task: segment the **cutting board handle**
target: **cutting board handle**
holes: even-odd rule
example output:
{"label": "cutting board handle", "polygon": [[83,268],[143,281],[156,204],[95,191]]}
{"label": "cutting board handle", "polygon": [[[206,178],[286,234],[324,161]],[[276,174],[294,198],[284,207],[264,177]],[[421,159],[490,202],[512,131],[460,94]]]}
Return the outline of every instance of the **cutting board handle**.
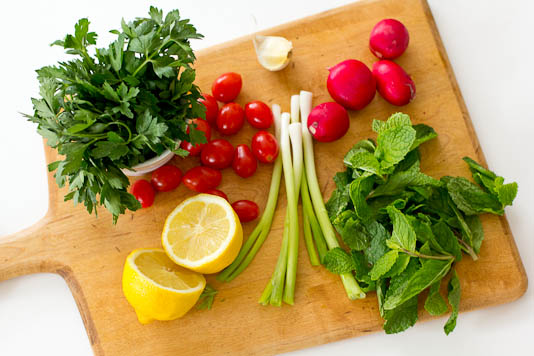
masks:
{"label": "cutting board handle", "polygon": [[33,273],[48,272],[60,273],[64,265],[54,258],[53,244],[49,243],[51,238],[50,230],[47,226],[50,220],[48,215],[37,223],[29,228],[11,235],[0,237],[0,281],[10,279],[19,276]]}

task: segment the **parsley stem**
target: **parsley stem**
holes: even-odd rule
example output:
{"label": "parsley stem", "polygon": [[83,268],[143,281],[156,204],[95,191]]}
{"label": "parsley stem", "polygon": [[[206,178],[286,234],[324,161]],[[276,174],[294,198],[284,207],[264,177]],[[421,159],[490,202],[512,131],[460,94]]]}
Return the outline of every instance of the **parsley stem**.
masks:
{"label": "parsley stem", "polygon": [[418,252],[412,252],[408,250],[401,248],[400,251],[409,255],[413,257],[416,257],[430,259],[443,260],[447,260],[454,259],[455,257],[451,255],[430,255],[422,254]]}

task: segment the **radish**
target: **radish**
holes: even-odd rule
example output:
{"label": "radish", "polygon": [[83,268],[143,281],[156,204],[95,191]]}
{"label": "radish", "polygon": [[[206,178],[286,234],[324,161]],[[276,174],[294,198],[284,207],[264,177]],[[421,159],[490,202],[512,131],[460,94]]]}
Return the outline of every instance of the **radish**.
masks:
{"label": "radish", "polygon": [[373,74],[376,79],[378,91],[383,98],[394,105],[400,106],[405,105],[415,98],[416,90],[414,82],[403,69],[402,67],[390,60],[380,60],[373,65]]}
{"label": "radish", "polygon": [[369,46],[372,53],[380,59],[393,59],[398,57],[403,54],[407,47],[409,42],[409,34],[405,26],[400,22],[394,19],[384,19],[376,24],[372,30],[370,36]]}
{"label": "radish", "polygon": [[330,142],[339,139],[348,131],[350,123],[348,114],[344,107],[334,102],[327,102],[318,105],[311,111],[308,117],[307,122],[308,129],[311,134],[317,141],[324,142]]}
{"label": "radish", "polygon": [[329,68],[330,71],[327,82],[327,87],[331,96],[337,103],[350,110],[360,110],[370,103],[375,96],[376,86],[375,80],[371,72],[365,64],[357,60],[350,59],[339,63],[333,67]]}

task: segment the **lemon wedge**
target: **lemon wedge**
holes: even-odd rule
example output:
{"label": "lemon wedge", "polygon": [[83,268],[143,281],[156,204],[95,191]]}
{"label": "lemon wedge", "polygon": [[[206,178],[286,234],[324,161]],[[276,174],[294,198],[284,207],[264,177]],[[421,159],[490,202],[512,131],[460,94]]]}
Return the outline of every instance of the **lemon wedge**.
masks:
{"label": "lemon wedge", "polygon": [[237,256],[242,244],[243,236],[242,227],[238,217],[227,200],[217,196],[208,194],[200,194],[185,200],[175,208],[167,218],[162,233],[162,244],[169,258],[179,265],[197,272],[209,274],[218,272],[229,265]]}
{"label": "lemon wedge", "polygon": [[293,43],[282,37],[276,36],[263,36],[257,35],[253,41],[258,60],[261,65],[268,70],[273,71],[278,71],[283,69],[290,63],[290,56],[292,49],[292,44]]}
{"label": "lemon wedge", "polygon": [[151,249],[137,249],[130,253],[126,260],[122,277],[123,292],[127,300],[134,308],[140,322],[145,324],[155,320],[172,320],[180,317],[187,313],[195,304],[199,298],[206,284],[205,278],[200,274],[182,268],[170,260],[163,249],[155,248]]}

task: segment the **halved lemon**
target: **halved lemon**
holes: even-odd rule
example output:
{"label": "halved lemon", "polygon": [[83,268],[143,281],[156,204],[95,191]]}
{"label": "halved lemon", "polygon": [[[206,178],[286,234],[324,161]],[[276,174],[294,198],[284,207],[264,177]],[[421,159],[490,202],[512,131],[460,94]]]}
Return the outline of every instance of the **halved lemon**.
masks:
{"label": "halved lemon", "polygon": [[242,228],[238,216],[226,200],[218,196],[207,194],[200,194],[185,200],[175,208],[173,212],[167,217],[162,234],[162,244],[170,259],[179,265],[197,272],[209,274],[218,272],[230,264],[237,256],[242,244],[243,236]]}
{"label": "halved lemon", "polygon": [[181,317],[195,305],[206,284],[204,276],[195,272],[190,271],[179,266],[169,259],[164,250],[159,248],[136,249],[127,257],[124,268],[122,281],[124,294],[129,303],[133,306],[141,323],[145,324],[155,320],[171,320]]}

